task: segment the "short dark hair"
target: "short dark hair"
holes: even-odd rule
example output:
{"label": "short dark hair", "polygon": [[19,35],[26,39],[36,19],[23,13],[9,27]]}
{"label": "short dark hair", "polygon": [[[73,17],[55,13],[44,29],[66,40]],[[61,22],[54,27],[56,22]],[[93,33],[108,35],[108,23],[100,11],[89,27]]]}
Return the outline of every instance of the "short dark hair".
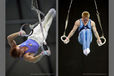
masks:
{"label": "short dark hair", "polygon": [[12,56],[14,58],[19,58],[20,56],[20,52],[17,52],[16,47],[14,47],[10,49],[10,56]]}

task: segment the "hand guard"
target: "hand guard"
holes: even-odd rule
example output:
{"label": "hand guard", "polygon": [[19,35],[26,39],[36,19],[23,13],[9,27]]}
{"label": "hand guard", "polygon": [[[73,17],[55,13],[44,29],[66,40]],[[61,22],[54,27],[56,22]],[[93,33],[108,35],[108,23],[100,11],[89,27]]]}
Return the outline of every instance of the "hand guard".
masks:
{"label": "hand guard", "polygon": [[20,30],[19,32],[19,36],[25,36],[26,34],[27,33],[23,30]]}

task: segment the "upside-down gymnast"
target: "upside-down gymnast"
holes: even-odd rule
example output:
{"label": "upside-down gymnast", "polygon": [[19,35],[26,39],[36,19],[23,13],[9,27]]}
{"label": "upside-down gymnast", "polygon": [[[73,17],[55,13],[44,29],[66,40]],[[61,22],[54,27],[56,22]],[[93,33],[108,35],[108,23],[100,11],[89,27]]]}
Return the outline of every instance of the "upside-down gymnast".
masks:
{"label": "upside-down gymnast", "polygon": [[[37,52],[38,54],[38,50],[41,45],[43,45],[43,40],[44,42],[42,34],[40,27],[40,24],[38,24],[33,30],[33,34],[27,38],[27,40],[22,43],[18,45],[16,43],[14,39],[19,36],[24,36],[26,34],[25,31],[22,30],[18,32],[12,34],[7,37],[8,41],[9,44],[11,48],[10,51],[10,55],[14,58],[22,58],[26,61],[35,63],[37,62],[45,55],[49,56],[51,53],[48,49],[48,51],[42,51],[40,54],[36,55]],[[49,28],[50,28],[52,22],[54,17],[55,17],[56,13],[55,9],[51,8],[53,9],[50,9],[49,11],[42,22],[43,29],[45,38],[47,38]]]}
{"label": "upside-down gymnast", "polygon": [[82,14],[82,18],[79,19],[75,21],[74,27],[73,28],[69,34],[64,41],[65,44],[69,43],[70,39],[73,35],[77,29],[77,27],[79,32],[78,39],[79,43],[82,45],[83,49],[83,54],[87,56],[90,52],[90,45],[92,41],[92,31],[90,30],[93,30],[93,32],[96,38],[97,38],[97,42],[102,45],[102,43],[100,39],[99,35],[97,31],[96,26],[94,21],[90,19],[90,15],[88,11],[84,11]]}

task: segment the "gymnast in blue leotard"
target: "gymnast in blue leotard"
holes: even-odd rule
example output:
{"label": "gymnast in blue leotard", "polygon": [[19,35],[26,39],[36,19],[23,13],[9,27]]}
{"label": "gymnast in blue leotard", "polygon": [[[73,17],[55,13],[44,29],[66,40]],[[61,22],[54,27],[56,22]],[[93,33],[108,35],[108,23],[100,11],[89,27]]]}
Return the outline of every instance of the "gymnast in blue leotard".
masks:
{"label": "gymnast in blue leotard", "polygon": [[[39,48],[39,47],[43,46],[44,40],[41,32],[40,25],[39,23],[33,30],[32,36],[31,34],[27,39],[27,40],[22,43],[18,45],[16,43],[15,38],[19,36],[23,36],[26,35],[25,31],[22,30],[18,32],[12,34],[7,37],[8,41],[9,44],[11,48],[10,51],[10,55],[14,58],[24,59],[26,61],[35,63],[37,62],[45,55],[49,56],[51,54],[50,51],[51,50],[46,50],[41,52],[37,55],[36,55],[39,51],[38,52]],[[50,9],[48,13],[46,15],[43,21],[42,22],[42,28],[44,29],[43,33],[44,32],[45,39],[46,37],[47,39],[48,31],[52,23],[54,16],[55,18],[56,13],[55,9],[51,8],[53,9]],[[33,27],[35,26],[33,25],[32,25]]]}
{"label": "gymnast in blue leotard", "polygon": [[[91,22],[90,18],[87,24],[88,25],[84,25],[82,21],[82,19],[80,19],[80,23],[79,30],[78,29],[79,33],[78,39],[79,43],[83,46],[83,50],[85,50],[83,51],[86,56],[88,52],[89,53],[90,52],[89,47],[90,49],[90,44],[92,41],[92,35],[91,26]],[[88,50],[88,51],[84,51],[86,50]]]}
{"label": "gymnast in blue leotard", "polygon": [[98,33],[96,29],[95,22],[90,19],[90,15],[88,11],[84,11],[82,14],[82,18],[76,21],[73,28],[69,34],[67,38],[66,36],[66,40],[65,38],[64,43],[67,44],[70,40],[70,39],[76,30],[78,29],[79,35],[78,36],[78,40],[80,44],[81,44],[83,48],[82,47],[84,55],[85,55],[87,56],[90,52],[90,45],[92,41],[92,29],[93,31],[93,32],[96,38],[97,38],[97,42],[100,43],[101,43],[101,41]]}

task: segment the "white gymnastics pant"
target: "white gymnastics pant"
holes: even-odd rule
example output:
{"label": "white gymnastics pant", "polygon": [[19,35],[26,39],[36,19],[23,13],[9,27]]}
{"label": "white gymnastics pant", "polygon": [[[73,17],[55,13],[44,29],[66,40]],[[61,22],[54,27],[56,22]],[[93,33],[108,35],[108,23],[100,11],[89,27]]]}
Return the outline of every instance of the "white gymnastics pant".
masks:
{"label": "white gymnastics pant", "polygon": [[[44,18],[44,20],[42,22],[43,31],[45,38],[47,38],[48,32],[49,29],[52,23],[54,16],[55,18],[56,13],[55,9],[52,8],[52,10],[51,8]],[[34,41],[38,42],[39,45],[42,45],[43,43],[43,38],[40,25],[39,23],[33,30],[33,34],[27,38],[29,39],[36,40]]]}

